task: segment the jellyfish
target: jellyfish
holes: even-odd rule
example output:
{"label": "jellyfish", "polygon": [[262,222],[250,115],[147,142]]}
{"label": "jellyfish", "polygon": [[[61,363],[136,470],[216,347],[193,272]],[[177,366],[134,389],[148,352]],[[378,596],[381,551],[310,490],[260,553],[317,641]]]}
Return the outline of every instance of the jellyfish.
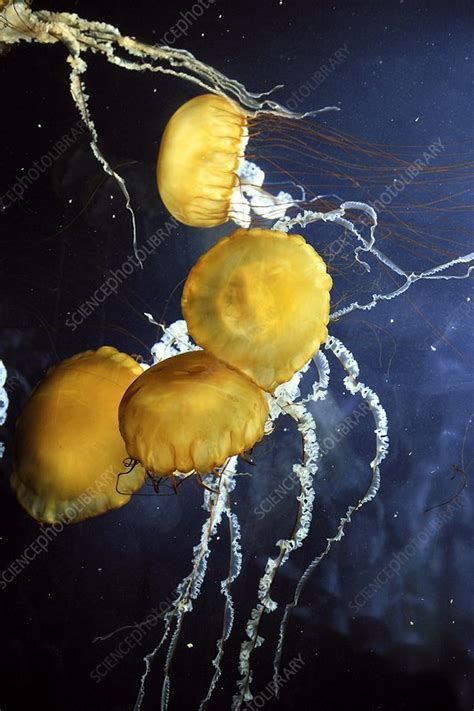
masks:
{"label": "jellyfish", "polygon": [[286,382],[312,358],[327,337],[327,325],[329,318],[329,292],[333,279],[327,274],[325,263],[312,247],[301,236],[278,231],[255,228],[250,230],[239,229],[220,241],[200,258],[189,274],[183,290],[182,309],[190,333],[196,342],[219,358],[245,373],[264,390],[273,391],[277,385]]}
{"label": "jellyfish", "polygon": [[188,473],[194,471],[199,475],[217,470],[232,456],[241,454],[250,449],[262,438],[268,413],[268,406],[264,393],[242,373],[232,368],[205,351],[197,350],[166,359],[147,370],[129,386],[120,403],[119,416],[120,428],[129,456],[141,463],[146,471],[159,476],[173,476],[175,471]]}
{"label": "jellyfish", "polygon": [[241,201],[237,171],[247,140],[247,116],[236,103],[221,96],[206,94],[195,97],[180,107],[169,121],[163,134],[157,164],[157,184],[163,202],[171,214],[182,223],[193,226],[210,227],[225,223],[230,219],[239,219]]}
{"label": "jellyfish", "polygon": [[250,138],[258,134],[259,112],[250,112],[229,98],[212,94],[204,94],[191,99],[180,107],[169,120],[162,137],[157,164],[157,184],[163,202],[173,216],[185,224],[197,227],[213,227],[231,220],[243,227],[249,227],[251,223],[251,213],[264,219],[276,219],[284,216],[289,208],[301,202],[282,190],[275,196],[263,188],[265,172],[246,157],[246,149]]}
{"label": "jellyfish", "polygon": [[[89,130],[91,149],[105,171],[119,184],[131,215],[133,236],[136,247],[136,230],[131,197],[123,177],[113,169],[101,150],[100,142],[89,108],[85,79],[88,52],[126,71],[159,73],[190,82],[206,97],[195,101],[200,143],[196,146],[187,116],[190,106],[172,118],[159,156],[158,184],[167,209],[178,211],[183,223],[207,226],[231,220],[245,228],[266,220],[268,227],[281,232],[316,224],[320,227],[331,223],[342,228],[354,244],[354,259],[368,272],[376,261],[395,283],[389,291],[373,290],[364,299],[352,298],[346,306],[335,305],[327,323],[319,322],[321,329],[356,310],[369,311],[381,301],[396,298],[419,280],[466,279],[474,268],[474,252],[451,258],[424,270],[401,264],[380,249],[377,212],[373,204],[321,194],[319,189],[312,195],[291,178],[292,187],[273,194],[260,163],[259,146],[264,147],[266,124],[277,129],[276,145],[290,150],[294,136],[282,133],[318,112],[296,113],[268,98],[270,92],[255,94],[182,50],[145,44],[109,24],[87,20],[70,13],[35,11],[22,0],[0,0],[0,47],[23,43],[60,44],[64,48],[70,75],[70,88],[73,100]],[[284,609],[274,659],[274,673],[277,678],[289,619],[309,579],[335,543],[339,543],[352,517],[377,494],[380,483],[380,466],[388,451],[387,419],[378,395],[360,379],[357,361],[347,347],[330,333],[310,360],[285,383],[281,383],[266,395],[269,411],[263,430],[269,437],[280,416],[294,420],[302,441],[302,457],[292,468],[299,483],[297,498],[297,522],[286,537],[276,541],[277,553],[268,556],[245,627],[245,639],[241,644],[238,668],[239,676],[232,708],[237,711],[252,698],[252,676],[255,650],[265,643],[259,631],[263,617],[278,608],[271,594],[274,579],[293,551],[305,543],[312,521],[318,450],[317,426],[308,405],[325,397],[334,368],[342,371],[342,381],[349,397],[360,397],[366,402],[373,418],[373,458],[367,465],[371,483],[353,506],[349,506],[322,551],[311,553],[312,559],[295,585],[294,594]],[[165,618],[163,634],[156,647],[144,658],[145,670],[140,682],[136,710],[140,709],[152,660],[161,648],[167,645],[161,709],[167,709],[171,685],[171,667],[185,615],[191,612],[205,577],[212,539],[226,518],[229,528],[229,574],[221,582],[223,599],[222,632],[217,642],[206,696],[199,709],[206,708],[219,681],[225,645],[234,627],[232,585],[242,568],[240,529],[231,494],[238,480],[238,457],[231,456],[228,463],[219,467],[217,488],[203,492],[206,515],[194,552],[190,573],[177,586],[175,600]],[[163,327],[163,337],[152,349],[157,361],[197,350],[183,322],[164,326],[150,314],[149,319]],[[231,152],[211,150],[216,136],[223,140],[219,126],[232,126]],[[192,163],[196,156],[214,168],[225,168],[225,183],[213,183],[214,172]],[[131,381],[124,383],[110,414],[111,431],[116,435],[119,401]],[[205,184],[175,186],[177,178],[187,169],[192,179],[205,177]],[[208,107],[219,120],[216,132],[204,139]],[[306,165],[308,143],[294,141],[300,163]],[[299,387],[304,374],[313,378],[311,392],[304,397]],[[335,131],[329,137],[346,151],[349,140]],[[33,498],[38,498],[23,466],[21,470]],[[342,159],[327,175],[348,170]],[[41,413],[45,403],[34,393],[34,408]],[[19,447],[16,466],[21,465],[25,447]],[[82,457],[87,452],[88,437],[79,450]],[[201,339],[189,314],[190,325],[197,339]],[[179,146],[189,164],[180,164]],[[165,163],[174,182],[166,183]],[[323,203],[328,197],[336,201],[336,208]],[[127,455],[125,443],[121,443],[120,457]],[[366,153],[366,145],[359,144],[358,153]],[[245,291],[239,282],[233,294]],[[320,134],[307,127],[316,141]],[[118,459],[114,479],[121,468]]]}
{"label": "jellyfish", "polygon": [[20,503],[31,516],[42,522],[53,523],[59,521],[76,522],[125,505],[144,480],[144,472],[139,466],[121,482],[121,489],[117,489],[117,477],[123,466],[127,453],[118,428],[118,407],[125,390],[142,372],[142,368],[130,357],[110,346],[103,346],[97,350],[80,353],[50,369],[46,377],[37,387],[23,409],[17,423],[11,484]]}

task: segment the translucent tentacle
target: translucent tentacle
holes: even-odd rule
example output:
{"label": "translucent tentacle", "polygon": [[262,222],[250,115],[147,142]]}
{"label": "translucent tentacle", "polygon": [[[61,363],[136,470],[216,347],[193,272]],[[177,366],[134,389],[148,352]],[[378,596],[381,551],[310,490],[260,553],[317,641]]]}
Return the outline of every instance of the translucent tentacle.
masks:
{"label": "translucent tentacle", "polygon": [[[296,587],[293,599],[286,607],[280,626],[279,638],[273,664],[274,672],[273,681],[277,682],[281,661],[285,636],[291,613],[298,604],[303,590],[312,574],[322,560],[329,552],[333,544],[341,540],[346,526],[351,520],[351,516],[377,495],[380,485],[380,464],[387,454],[389,445],[387,416],[377,394],[363,383],[358,380],[359,372],[359,367],[354,357],[340,340],[330,336],[325,344],[325,348],[331,351],[341,364],[346,373],[344,384],[347,391],[354,395],[360,394],[369,407],[375,422],[374,432],[376,436],[375,449],[375,455],[370,464],[372,475],[369,485],[364,494],[355,505],[349,507],[341,519],[335,535],[327,540],[326,546],[322,552],[312,560],[301,577]],[[279,688],[277,683],[275,689]]]}
{"label": "translucent tentacle", "polygon": [[199,595],[205,578],[210,550],[210,543],[222,519],[223,514],[227,513],[227,503],[229,499],[229,492],[233,484],[231,475],[235,472],[236,458],[232,458],[222,470],[219,481],[219,487],[216,493],[206,489],[204,493],[204,502],[203,506],[209,515],[202,527],[200,540],[198,545],[193,548],[193,563],[191,573],[183,579],[176,589],[176,598],[171,606],[171,610],[165,613],[165,629],[158,645],[148,654],[144,657],[145,665],[145,670],[140,680],[140,685],[134,709],[140,711],[145,694],[145,685],[153,661],[169,635],[174,624],[174,630],[169,644],[165,663],[161,705],[162,711],[166,711],[170,692],[170,670],[186,613],[191,612],[193,607],[193,602]]}
{"label": "translucent tentacle", "polygon": [[[332,222],[340,225],[352,233],[361,244],[355,248],[354,252],[356,260],[363,265],[366,271],[370,271],[370,267],[366,262],[361,260],[359,255],[361,251],[372,252],[375,241],[375,231],[377,224],[377,213],[371,206],[361,202],[353,201],[348,201],[342,203],[339,207],[331,211],[323,212],[308,210],[304,210],[293,217],[285,216],[276,222],[273,228],[287,232],[290,229],[297,225],[303,228],[312,223],[317,221]],[[347,211],[356,210],[363,212],[365,223],[369,228],[369,239],[365,239],[360,230],[356,228],[352,221],[345,217]]]}
{"label": "translucent tentacle", "polygon": [[221,663],[224,653],[224,644],[229,638],[233,627],[234,617],[234,605],[231,593],[231,586],[241,572],[242,562],[241,543],[241,532],[239,523],[236,514],[231,512],[231,502],[229,497],[227,505],[226,513],[229,525],[229,542],[230,546],[229,567],[228,577],[221,582],[221,591],[225,598],[225,605],[223,615],[222,633],[220,638],[217,643],[217,653],[212,663],[215,670],[205,697],[201,702],[199,707],[199,711],[204,711],[207,707],[218,681],[222,674]]}
{"label": "translucent tentacle", "polygon": [[81,76],[85,73],[87,66],[85,62],[77,55],[69,55],[68,60],[71,66],[70,83],[71,94],[84,122],[88,128],[90,135],[90,145],[94,155],[101,165],[104,171],[115,180],[125,198],[125,207],[130,212],[132,224],[133,246],[135,256],[140,265],[143,266],[137,251],[137,234],[135,213],[131,203],[130,196],[124,180],[111,166],[102,153],[98,145],[98,137],[96,129],[91,117],[88,105],[88,96],[85,90],[84,82]]}
{"label": "translucent tentacle", "polygon": [[[267,97],[283,85],[278,85],[267,91],[257,93],[248,91],[243,84],[227,76],[195,58],[189,51],[177,49],[168,46],[150,45],[123,34],[115,27],[107,23],[86,20],[73,13],[63,13],[44,11],[33,11],[26,2],[15,0],[12,4],[0,11],[0,17],[5,21],[0,28],[0,42],[7,44],[15,44],[21,41],[36,41],[42,43],[53,43],[62,42],[69,48],[73,40],[79,53],[91,52],[102,55],[110,62],[128,70],[139,71],[156,71],[192,82],[211,92],[235,98],[254,115],[265,113],[294,118],[302,118],[331,110],[341,110],[336,106],[325,107],[315,111],[296,113]],[[133,59],[123,58],[123,52],[127,54]],[[122,54],[116,54],[119,49]]]}
{"label": "translucent tentacle", "polygon": [[315,423],[313,418],[303,405],[290,402],[284,400],[285,389],[277,391],[276,398],[279,406],[296,421],[303,442],[303,460],[301,464],[294,465],[293,470],[300,482],[300,492],[297,497],[298,509],[295,524],[289,538],[277,541],[276,546],[281,550],[275,558],[269,557],[265,567],[265,572],[259,582],[258,593],[258,603],[252,610],[246,626],[247,639],[242,642],[239,659],[239,670],[241,677],[237,683],[237,694],[233,696],[232,711],[239,711],[244,703],[252,699],[250,688],[252,678],[251,657],[254,649],[262,644],[264,640],[259,634],[261,621],[265,612],[272,612],[277,608],[277,604],[269,595],[279,569],[287,560],[291,552],[301,546],[309,531],[315,494],[313,487],[313,476],[317,469],[318,444],[316,440]]}
{"label": "translucent tentacle", "polygon": [[[304,228],[309,224],[316,221],[333,222],[342,226],[357,238],[359,244],[354,251],[355,258],[366,270],[370,272],[370,265],[359,257],[361,252],[371,253],[379,262],[383,264],[391,271],[404,280],[402,284],[392,291],[384,294],[374,293],[369,301],[362,304],[356,301],[331,313],[330,320],[334,321],[356,310],[370,310],[380,301],[393,299],[407,291],[413,283],[425,279],[461,279],[468,278],[474,269],[474,252],[466,254],[422,272],[407,272],[375,246],[375,231],[377,224],[377,214],[371,206],[364,203],[351,201],[342,203],[339,208],[326,212],[305,210],[293,217],[286,216],[281,218],[273,225],[273,229],[287,231],[297,225]],[[363,214],[363,224],[369,227],[369,239],[365,238],[360,231],[345,215],[348,210],[360,210]],[[442,274],[448,269],[463,264],[470,265],[464,274]]]}
{"label": "translucent tentacle", "polygon": [[[474,252],[472,252],[423,272],[413,273],[408,274],[404,272],[398,267],[397,273],[403,275],[405,282],[401,286],[391,292],[383,294],[373,294],[371,300],[365,304],[361,304],[357,301],[353,302],[347,306],[333,312],[330,316],[331,321],[337,320],[342,317],[355,310],[371,310],[379,301],[390,300],[399,296],[410,288],[412,284],[420,280],[429,279],[442,279],[446,280],[455,279],[464,279],[469,277],[474,269],[474,264],[468,267],[465,273],[460,275],[454,274],[446,275],[440,273],[458,264],[468,264],[474,261]],[[373,249],[372,251],[380,260],[394,271],[392,262],[386,258],[380,250]]]}

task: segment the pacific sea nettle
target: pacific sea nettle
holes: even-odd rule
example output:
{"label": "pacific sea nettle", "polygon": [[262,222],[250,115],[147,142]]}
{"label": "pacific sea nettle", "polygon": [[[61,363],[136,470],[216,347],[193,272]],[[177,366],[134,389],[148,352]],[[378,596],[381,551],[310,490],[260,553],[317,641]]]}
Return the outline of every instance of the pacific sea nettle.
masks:
{"label": "pacific sea nettle", "polygon": [[243,227],[250,227],[251,213],[268,220],[282,217],[295,202],[289,193],[282,192],[275,196],[263,189],[265,174],[258,166],[247,159],[244,153],[258,118],[244,110],[238,103],[227,97],[211,94],[204,94],[188,101],[173,114],[164,131],[157,161],[157,186],[164,205],[175,218],[186,225],[198,227],[213,227],[231,220]]}
{"label": "pacific sea nettle", "polygon": [[240,201],[236,171],[247,140],[246,115],[236,103],[224,97],[206,94],[192,99],[179,108],[167,124],[162,138],[157,167],[157,179],[159,191],[164,204],[172,215],[185,224],[193,226],[210,227],[222,224],[233,216],[233,202]]}
{"label": "pacific sea nettle", "polygon": [[16,427],[11,484],[21,505],[37,520],[48,523],[64,520],[77,522],[127,504],[131,494],[143,484],[145,475],[140,466],[120,480],[120,492],[117,487],[118,476],[128,455],[119,431],[117,414],[120,401],[127,388],[144,370],[130,357],[107,345],[95,351],[91,350],[75,355],[49,370],[47,376],[36,388],[21,413]]}
{"label": "pacific sea nettle", "polygon": [[225,463],[229,457],[243,453],[263,437],[268,408],[266,396],[248,377],[204,351],[196,350],[169,358],[147,369],[127,390],[120,404],[119,423],[128,454],[152,474],[163,476],[172,475],[174,471],[208,473]]}
{"label": "pacific sea nettle", "polygon": [[327,337],[327,326],[329,319],[329,292],[333,283],[323,260],[312,247],[300,235],[289,235],[283,232],[256,228],[251,230],[239,229],[221,240],[201,257],[189,273],[182,295],[182,308],[190,333],[196,342],[217,357],[246,374],[262,389],[272,391],[278,384],[288,381],[316,352]]}

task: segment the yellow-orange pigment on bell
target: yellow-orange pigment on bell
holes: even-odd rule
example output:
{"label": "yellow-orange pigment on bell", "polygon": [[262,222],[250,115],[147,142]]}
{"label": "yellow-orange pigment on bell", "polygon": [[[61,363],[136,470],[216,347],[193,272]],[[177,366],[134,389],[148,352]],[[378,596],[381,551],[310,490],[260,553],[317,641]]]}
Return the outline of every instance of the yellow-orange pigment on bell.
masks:
{"label": "yellow-orange pigment on bell", "polygon": [[112,347],[104,346],[97,350],[80,353],[52,368],[34,391],[19,417],[16,428],[14,461],[11,484],[20,502],[30,515],[42,522],[52,523],[58,520],[76,522],[121,506],[128,502],[132,493],[142,485],[145,475],[140,466],[119,478],[117,491],[117,475],[124,470],[123,460],[128,457],[118,426],[118,406],[127,388],[144,371],[132,358]]}
{"label": "yellow-orange pigment on bell", "polygon": [[239,454],[252,447],[264,434],[264,425],[268,415],[268,406],[265,394],[247,377],[204,351],[193,351],[166,359],[147,370],[129,387],[120,405],[119,417],[120,429],[130,456],[139,461],[146,470],[154,474],[169,475],[175,471],[207,473],[224,463],[228,457]]}
{"label": "yellow-orange pigment on bell", "polygon": [[211,227],[222,224],[232,217],[232,199],[238,189],[239,181],[236,173],[247,138],[247,118],[243,110],[234,102],[224,97],[206,94],[194,98],[180,107],[168,122],[162,138],[157,165],[157,180],[159,192],[165,206],[176,219],[187,225],[199,227]]}
{"label": "yellow-orange pigment on bell", "polygon": [[288,381],[315,353],[326,339],[329,316],[329,292],[333,283],[323,260],[301,236],[263,229],[239,229],[220,241],[200,258],[192,269],[184,286],[182,308],[190,333],[197,343],[217,357],[245,373],[261,388],[270,392],[280,383]]}

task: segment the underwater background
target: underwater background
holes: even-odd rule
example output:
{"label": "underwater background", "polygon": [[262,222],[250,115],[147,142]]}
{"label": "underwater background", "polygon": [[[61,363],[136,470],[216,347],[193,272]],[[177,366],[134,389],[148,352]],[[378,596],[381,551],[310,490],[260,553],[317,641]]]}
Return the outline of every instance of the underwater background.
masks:
{"label": "underwater background", "polygon": [[[253,690],[269,709],[315,708],[332,711],[354,704],[381,711],[431,708],[466,711],[474,705],[473,412],[473,277],[417,282],[406,293],[367,312],[353,312],[329,326],[358,359],[362,380],[378,393],[389,420],[390,451],[381,468],[382,482],[378,497],[359,512],[310,580],[289,625],[282,666],[301,658],[275,700],[267,690],[282,607],[266,617],[262,631],[266,643],[256,652]],[[40,526],[21,509],[8,485],[15,418],[48,367],[77,352],[107,344],[150,361],[150,348],[162,335],[144,314],[169,324],[180,317],[180,284],[200,255],[233,227],[197,230],[172,222],[156,191],[155,165],[161,134],[172,113],[201,89],[178,78],[125,71],[88,56],[87,89],[102,151],[127,182],[136,213],[139,245],[160,229],[161,243],[116,291],[85,316],[81,308],[112,270],[117,270],[133,255],[130,222],[120,191],[95,160],[70,95],[64,47],[21,44],[0,57],[0,84],[2,91],[0,197],[31,166],[67,136],[67,147],[21,197],[0,211],[0,358],[7,368],[8,418],[0,433],[6,452],[0,463],[0,568],[4,572],[38,535]],[[311,194],[332,193],[344,200],[376,201],[400,173],[393,155],[425,167],[378,214],[384,251],[407,271],[427,269],[473,250],[472,174],[474,9],[471,2],[391,0],[325,2],[264,0],[257,3],[208,1],[208,7],[177,36],[174,44],[257,92],[282,84],[274,99],[301,113],[329,105],[341,109],[316,116],[313,129],[302,132],[303,158],[296,167],[284,146],[275,167],[270,142],[262,149],[272,183],[303,185]],[[133,709],[146,654],[157,644],[162,628],[157,620],[119,661],[110,657],[131,629],[97,641],[123,626],[142,622],[170,597],[188,571],[203,521],[202,490],[191,484],[177,496],[157,496],[146,488],[124,508],[64,529],[21,573],[0,588],[0,710],[13,711],[29,707],[86,711]],[[232,500],[242,528],[243,568],[232,589],[237,611],[233,634],[226,647],[222,677],[209,708],[228,709],[236,686],[238,653],[264,564],[294,522],[296,490],[288,476],[300,453],[297,432],[281,422],[274,434],[255,447],[253,468],[243,462]],[[373,456],[373,424],[364,415],[348,428],[358,404],[344,393],[341,373],[334,372],[327,399],[310,407],[326,447],[315,479],[316,501],[310,537],[281,570],[273,597],[284,606],[305,566],[325,545],[350,503],[357,502],[370,477],[368,463]],[[197,708],[208,687],[222,615],[220,584],[228,564],[228,540],[224,528],[214,544],[202,593],[186,620],[173,668],[170,708]],[[159,42],[193,6],[191,2],[58,2],[39,3],[43,9],[75,12],[88,19],[102,19],[147,42]],[[333,300],[341,304],[395,288],[380,267],[363,274],[353,259],[353,248],[335,225],[315,223],[302,234],[325,257],[334,280]],[[159,707],[163,658],[158,656],[148,679],[143,710]],[[434,144],[443,148],[428,160],[425,152]]]}

